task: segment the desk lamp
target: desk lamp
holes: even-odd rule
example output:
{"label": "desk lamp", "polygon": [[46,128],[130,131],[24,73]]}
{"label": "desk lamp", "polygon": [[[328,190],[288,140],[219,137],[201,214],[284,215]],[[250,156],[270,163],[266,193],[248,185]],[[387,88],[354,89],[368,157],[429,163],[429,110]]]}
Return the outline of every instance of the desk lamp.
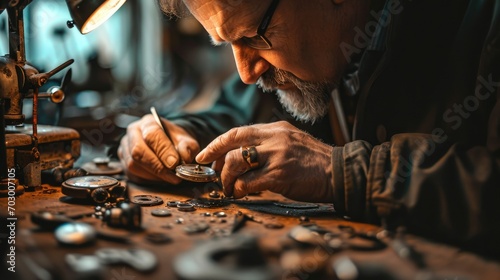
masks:
{"label": "desk lamp", "polygon": [[[26,190],[35,189],[41,187],[41,172],[56,167],[71,167],[80,154],[80,146],[79,133],[74,129],[37,124],[37,114],[38,98],[48,98],[55,103],[61,103],[64,99],[64,85],[71,71],[67,72],[60,87],[51,88],[46,93],[39,93],[39,88],[45,84],[49,78],[73,63],[73,59],[68,60],[49,72],[41,73],[26,60],[25,49],[23,11],[33,0],[0,0],[0,14],[7,9],[9,24],[9,54],[0,57],[0,196],[11,196],[20,194]],[[121,7],[126,0],[66,0],[73,21],[67,23],[70,28],[75,24],[82,34],[86,34],[96,28],[105,21]],[[23,99],[33,99],[33,119],[32,124],[24,124],[25,118],[22,112]]]}

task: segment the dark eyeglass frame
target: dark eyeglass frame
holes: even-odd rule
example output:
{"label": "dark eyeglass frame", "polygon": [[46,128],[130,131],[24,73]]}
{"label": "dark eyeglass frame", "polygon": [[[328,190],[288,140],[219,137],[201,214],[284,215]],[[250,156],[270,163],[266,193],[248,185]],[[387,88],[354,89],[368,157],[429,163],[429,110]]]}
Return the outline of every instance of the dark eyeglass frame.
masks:
{"label": "dark eyeglass frame", "polygon": [[[279,2],[279,0],[272,0],[271,4],[265,13],[263,18],[258,27],[257,31],[257,35],[253,37],[242,37],[241,40],[247,45],[252,48],[257,49],[271,49],[272,45],[269,39],[265,37],[265,33],[269,25]],[[260,45],[254,41],[260,42],[264,42],[266,45]]]}

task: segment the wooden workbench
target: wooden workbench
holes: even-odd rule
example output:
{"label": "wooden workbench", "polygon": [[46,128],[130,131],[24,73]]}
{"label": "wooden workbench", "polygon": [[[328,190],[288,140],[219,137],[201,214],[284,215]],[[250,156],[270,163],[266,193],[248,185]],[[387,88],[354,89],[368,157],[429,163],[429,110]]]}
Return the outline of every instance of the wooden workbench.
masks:
{"label": "wooden workbench", "polygon": [[[98,239],[90,245],[79,247],[69,247],[58,244],[52,231],[42,230],[30,221],[30,213],[37,211],[63,212],[68,214],[93,212],[95,206],[91,204],[78,204],[62,194],[60,187],[44,185],[43,189],[32,192],[26,192],[16,198],[15,205],[16,229],[15,234],[16,272],[12,273],[2,266],[1,279],[37,279],[36,273],[47,273],[52,277],[46,279],[83,279],[69,267],[65,260],[66,255],[70,253],[75,254],[92,255],[98,248],[140,248],[150,251],[157,257],[158,265],[152,271],[145,273],[137,271],[124,264],[106,265],[101,275],[101,279],[179,279],[174,263],[180,256],[205,244],[209,244],[221,239],[247,236],[255,238],[262,253],[263,261],[276,271],[276,279],[333,279],[333,267],[342,261],[351,260],[368,271],[386,272],[398,279],[417,279],[417,277],[428,277],[423,279],[500,279],[500,264],[446,245],[433,242],[406,234],[403,239],[423,257],[425,266],[420,268],[412,261],[398,256],[391,246],[381,250],[374,251],[336,250],[327,252],[318,247],[300,245],[288,236],[291,229],[301,224],[314,224],[325,229],[337,229],[341,226],[351,226],[359,231],[377,234],[381,229],[376,226],[351,222],[335,215],[330,205],[320,205],[324,211],[302,213],[295,208],[281,209],[278,214],[272,211],[267,211],[264,205],[257,210],[251,202],[261,200],[273,200],[289,203],[293,203],[276,194],[266,192],[244,198],[241,204],[231,204],[219,207],[207,208],[198,207],[193,212],[182,212],[173,207],[166,207],[167,201],[185,201],[195,197],[208,198],[208,193],[216,188],[213,183],[184,183],[180,185],[142,186],[127,182],[128,196],[143,195],[159,196],[164,202],[159,205],[142,207],[142,230],[130,231],[123,229],[113,229],[108,227],[100,220],[93,217],[82,219],[96,227],[107,230],[129,241],[127,243]],[[234,217],[239,214],[252,215],[255,221],[247,221],[241,229],[231,235]],[[208,223],[209,229],[199,233],[188,233],[185,227],[199,222]],[[152,233],[160,233],[169,237],[170,241],[161,243],[148,241],[145,236]],[[151,214],[154,209],[169,209],[172,215],[167,217],[158,217]],[[6,220],[7,198],[0,198],[2,219]],[[228,217],[218,218],[212,214],[223,210]],[[6,258],[6,254],[2,252],[2,257]]]}

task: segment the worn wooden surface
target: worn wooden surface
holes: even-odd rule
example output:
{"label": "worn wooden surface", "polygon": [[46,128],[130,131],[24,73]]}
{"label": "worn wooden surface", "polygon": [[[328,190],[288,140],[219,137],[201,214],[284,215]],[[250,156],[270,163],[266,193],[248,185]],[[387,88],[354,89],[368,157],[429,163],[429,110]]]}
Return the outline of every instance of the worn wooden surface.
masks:
{"label": "worn wooden surface", "polygon": [[[102,221],[91,217],[82,220],[98,228],[128,239],[128,244],[99,239],[93,244],[82,247],[71,247],[61,246],[55,239],[53,232],[41,230],[30,221],[30,214],[36,211],[62,212],[69,214],[92,212],[95,205],[76,203],[61,193],[60,187],[44,186],[43,190],[25,193],[16,198],[15,215],[18,219],[16,226],[16,273],[7,272],[3,266],[1,275],[14,276],[6,279],[36,279],[33,274],[33,267],[39,266],[52,275],[52,279],[78,279],[78,274],[71,270],[65,261],[66,254],[71,253],[90,255],[100,248],[141,248],[153,252],[158,260],[158,266],[151,272],[141,273],[125,265],[106,266],[101,279],[178,279],[173,263],[179,255],[219,238],[230,230],[234,221],[234,216],[240,213],[251,215],[259,222],[248,221],[235,235],[247,235],[256,237],[266,262],[278,268],[277,279],[333,279],[333,265],[346,257],[367,268],[374,266],[378,272],[382,270],[400,279],[461,279],[500,279],[500,266],[498,262],[486,260],[479,256],[461,251],[456,248],[408,235],[404,238],[412,247],[424,257],[425,267],[420,269],[412,261],[399,257],[391,247],[373,252],[364,252],[351,250],[327,251],[313,247],[301,246],[289,238],[288,234],[292,228],[303,223],[299,216],[287,214],[286,210],[281,214],[266,213],[237,204],[211,208],[198,208],[192,212],[183,212],[165,205],[169,201],[184,201],[197,197],[208,198],[208,193],[214,189],[214,185],[184,183],[176,186],[166,185],[146,187],[128,183],[129,197],[137,195],[154,195],[162,198],[163,204],[155,206],[142,207],[142,230],[132,232],[125,230],[108,228]],[[309,216],[309,223],[313,223],[326,229],[333,229],[342,226],[352,226],[358,231],[378,233],[381,229],[377,226],[351,222],[333,215]],[[274,200],[290,202],[278,195],[264,192],[260,194],[248,197],[245,201],[260,200]],[[146,240],[145,236],[150,233],[161,233],[169,236],[172,242],[157,244]],[[184,228],[198,222],[208,223],[209,229],[202,233],[188,234]],[[157,217],[150,214],[155,209],[169,209],[173,215],[167,217]],[[0,198],[2,220],[6,217],[7,198]],[[212,216],[217,211],[224,211],[228,217],[220,218]],[[265,224],[282,224],[283,228],[268,228]]]}

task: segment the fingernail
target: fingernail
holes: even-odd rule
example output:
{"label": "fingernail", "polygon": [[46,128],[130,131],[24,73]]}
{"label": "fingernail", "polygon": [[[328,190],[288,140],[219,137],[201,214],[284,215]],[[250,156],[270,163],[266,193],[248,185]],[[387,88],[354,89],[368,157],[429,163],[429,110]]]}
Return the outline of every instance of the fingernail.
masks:
{"label": "fingernail", "polygon": [[167,159],[167,166],[168,168],[172,168],[177,162],[177,158],[173,156],[169,156]]}
{"label": "fingernail", "polygon": [[202,161],[204,157],[203,154],[205,150],[202,150],[199,154],[198,152],[198,156],[197,154],[195,158],[196,160],[196,162],[201,163],[205,163],[203,162]]}

